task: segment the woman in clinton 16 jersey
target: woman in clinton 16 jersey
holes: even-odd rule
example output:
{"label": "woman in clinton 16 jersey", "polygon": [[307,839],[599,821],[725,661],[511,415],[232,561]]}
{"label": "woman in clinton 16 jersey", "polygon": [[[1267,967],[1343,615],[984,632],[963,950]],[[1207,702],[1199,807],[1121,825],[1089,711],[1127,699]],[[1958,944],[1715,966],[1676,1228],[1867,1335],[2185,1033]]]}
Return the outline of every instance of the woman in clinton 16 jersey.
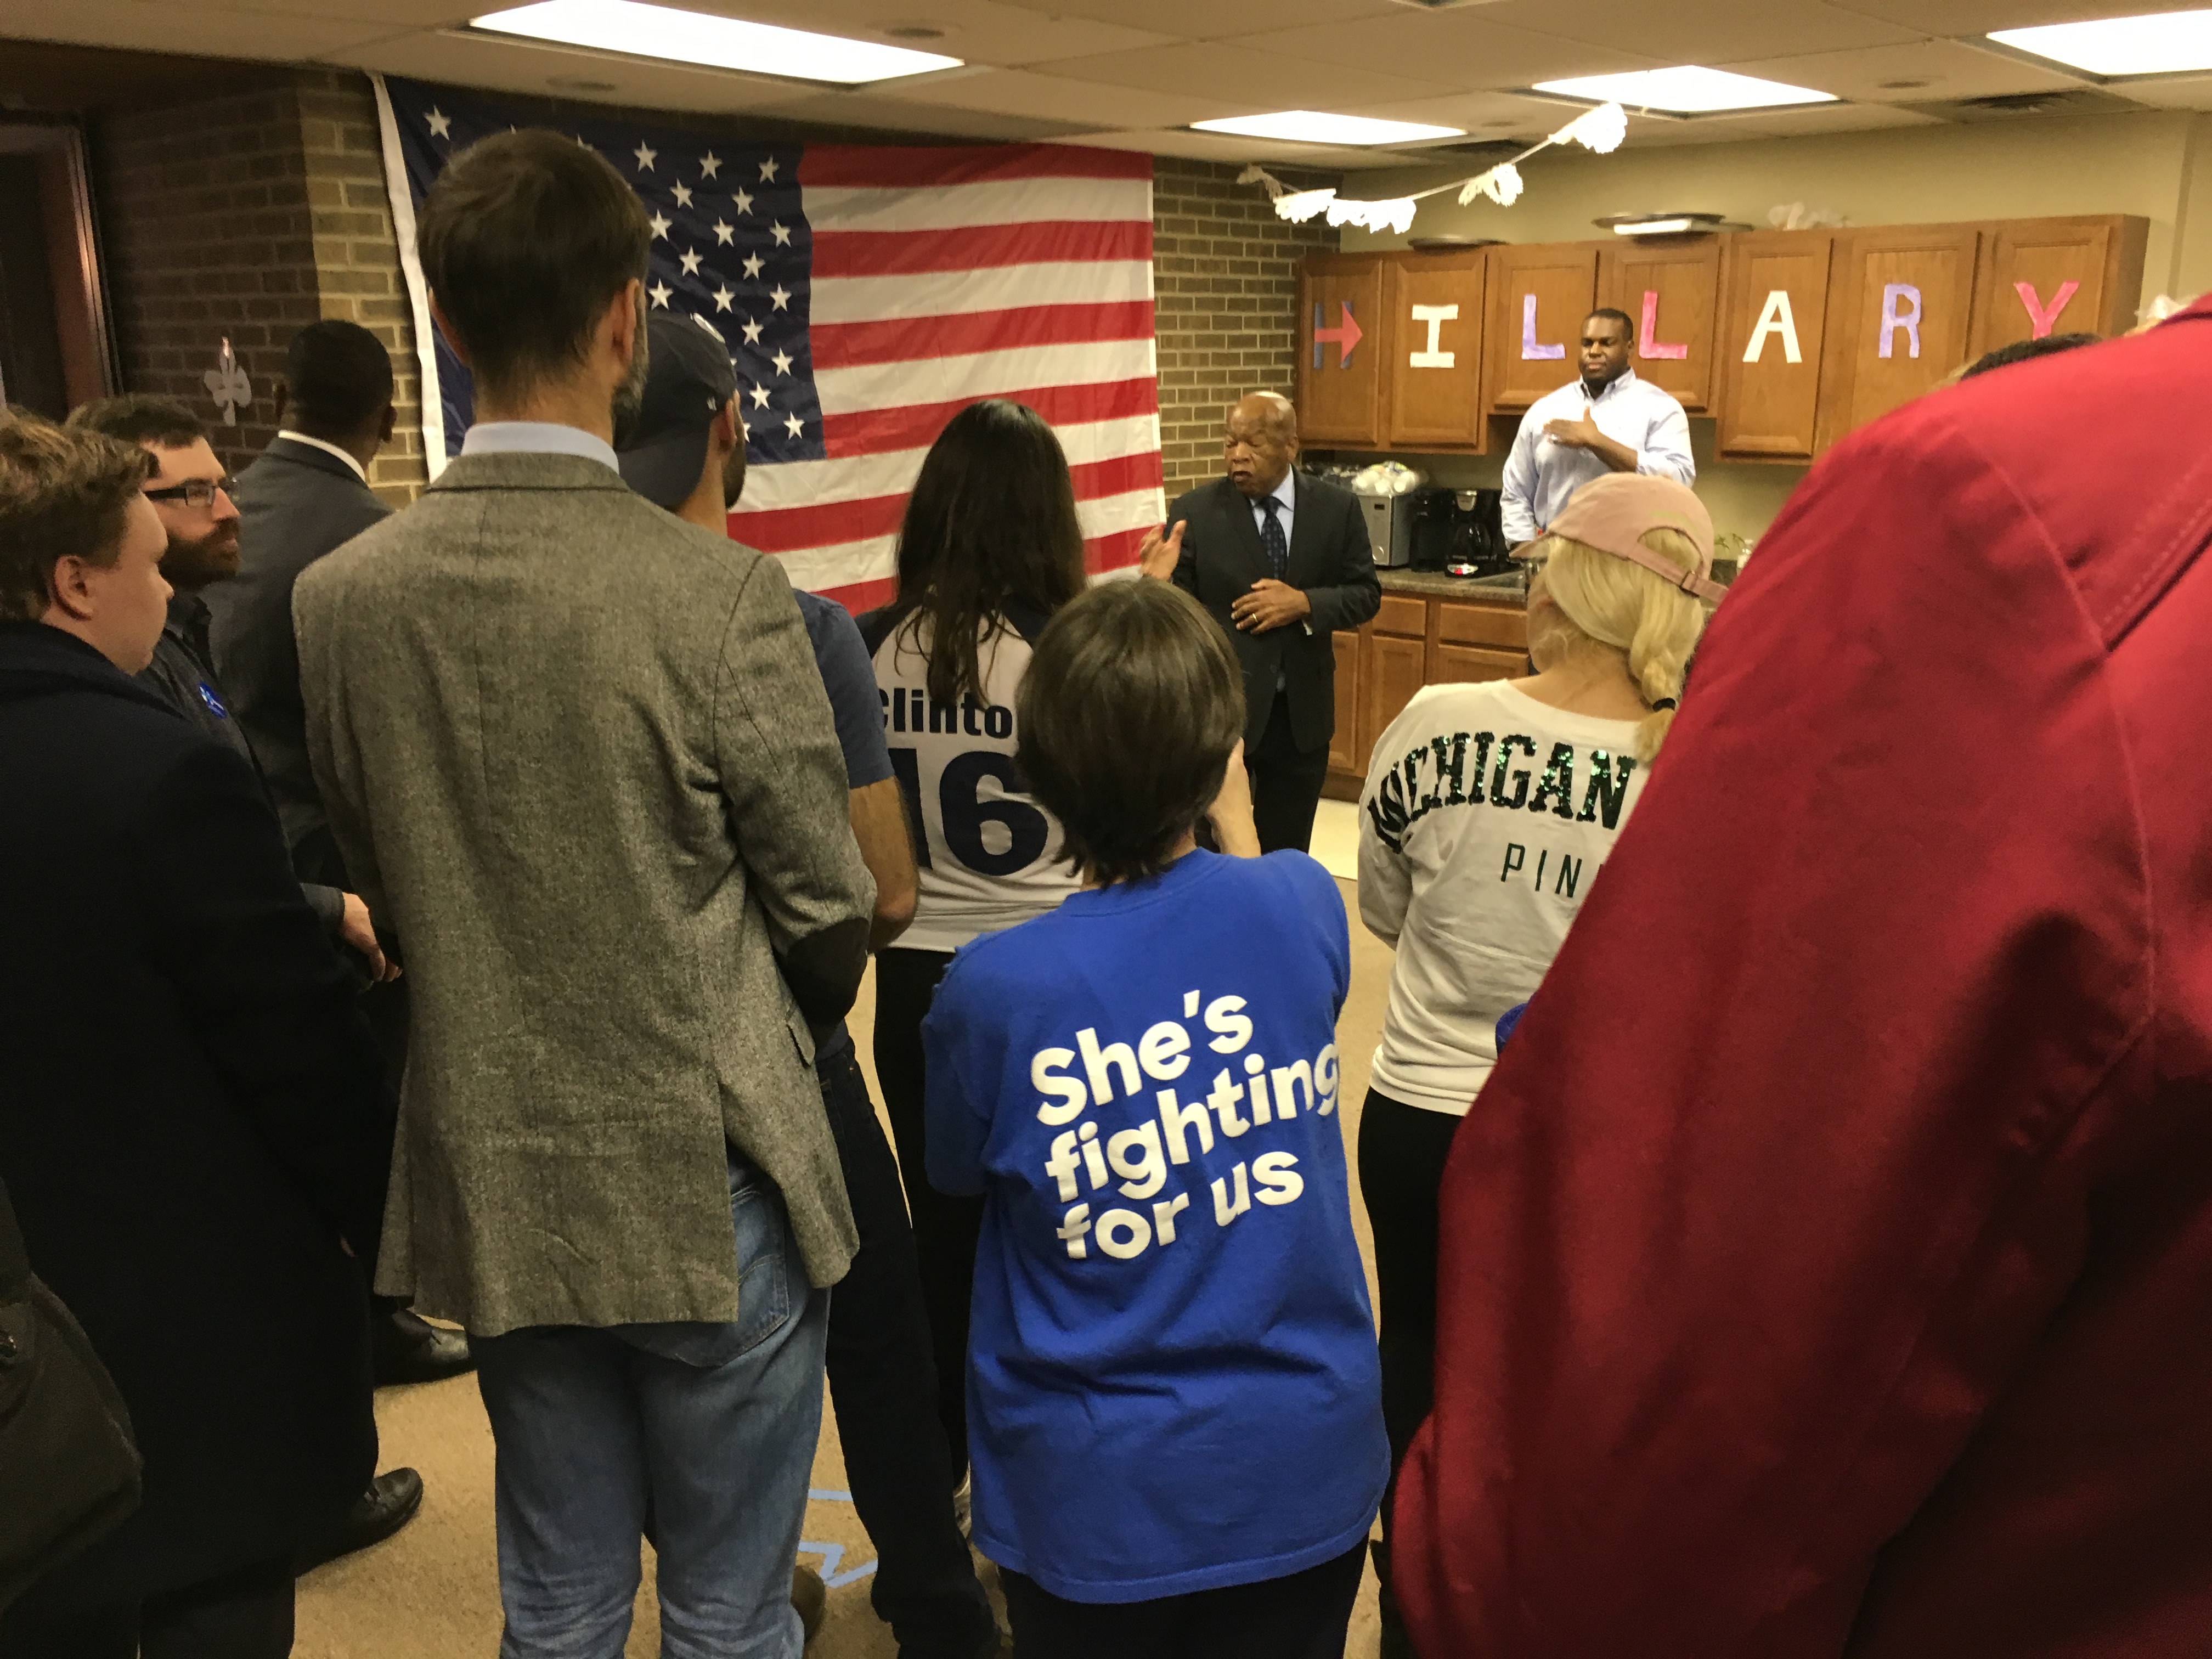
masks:
{"label": "woman in clinton 16 jersey", "polygon": [[882,698],[890,751],[917,834],[918,901],[913,926],[877,959],[874,1059],[908,1199],[939,1377],[939,1402],[958,1480],[967,1469],[964,1382],[971,1282],[982,1200],[938,1194],[926,1177],[922,1025],[935,988],[958,946],[1052,910],[1079,884],[1061,857],[1062,828],[1021,786],[1016,772],[1016,692],[1045,623],[1085,586],[1082,538],[1067,463],[1051,427],[1030,408],[995,398],[970,405],[951,420],[926,457],[908,504],[898,546],[896,599],[861,619]]}

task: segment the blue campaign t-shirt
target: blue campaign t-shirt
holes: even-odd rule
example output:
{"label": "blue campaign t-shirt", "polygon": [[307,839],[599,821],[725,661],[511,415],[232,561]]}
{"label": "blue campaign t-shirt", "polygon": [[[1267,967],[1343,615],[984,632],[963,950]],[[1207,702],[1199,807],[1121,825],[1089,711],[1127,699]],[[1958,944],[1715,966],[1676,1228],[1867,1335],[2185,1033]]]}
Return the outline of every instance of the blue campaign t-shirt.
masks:
{"label": "blue campaign t-shirt", "polygon": [[[848,776],[848,789],[857,790],[894,776],[872,663],[855,620],[842,605],[805,590],[794,590],[822,679],[828,693]],[[849,1033],[842,1022],[817,1048],[817,1066],[850,1047]]]}
{"label": "blue campaign t-shirt", "polygon": [[1375,1334],[1349,1206],[1334,1025],[1350,979],[1347,921],[1334,878],[1302,853],[1241,860],[1198,850],[1153,880],[1073,893],[1054,912],[977,939],[957,951],[926,1019],[928,1177],[941,1191],[987,1194],[973,1291],[968,1394],[975,1542],[987,1557],[1077,1602],[1130,1602],[1279,1577],[1341,1556],[1368,1534],[1389,1474]]}

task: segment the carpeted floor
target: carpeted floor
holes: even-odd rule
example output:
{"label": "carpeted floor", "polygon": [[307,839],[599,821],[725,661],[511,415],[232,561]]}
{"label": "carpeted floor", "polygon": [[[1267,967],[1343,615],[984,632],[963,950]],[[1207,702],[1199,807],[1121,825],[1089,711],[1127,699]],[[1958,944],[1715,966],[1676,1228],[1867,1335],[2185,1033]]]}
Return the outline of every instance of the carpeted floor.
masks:
{"label": "carpeted floor", "polygon": [[[441,1384],[386,1390],[378,1398],[385,1468],[410,1464],[422,1472],[427,1489],[423,1509],[414,1522],[382,1546],[325,1567],[301,1583],[296,1659],[488,1659],[497,1651],[500,1632],[492,1503],[493,1444],[473,1381],[465,1378]],[[896,1659],[896,1644],[868,1606],[869,1571],[875,1555],[843,1492],[845,1480],[834,1419],[826,1408],[805,1535],[809,1561],[830,1582],[828,1621],[808,1650],[809,1659]],[[1353,986],[1338,1025],[1343,1074],[1341,1122],[1348,1151],[1356,1146],[1358,1115],[1385,1004],[1392,954],[1358,925],[1355,885],[1339,881],[1351,919]],[[659,1650],[648,1552],[628,1656],[649,1659]],[[1363,1587],[1346,1652],[1350,1659],[1371,1659],[1378,1647],[1372,1567]],[[869,1037],[873,1006],[872,977],[854,1014],[853,1030],[873,1089]],[[1372,1285],[1371,1243],[1353,1159],[1352,1214]]]}

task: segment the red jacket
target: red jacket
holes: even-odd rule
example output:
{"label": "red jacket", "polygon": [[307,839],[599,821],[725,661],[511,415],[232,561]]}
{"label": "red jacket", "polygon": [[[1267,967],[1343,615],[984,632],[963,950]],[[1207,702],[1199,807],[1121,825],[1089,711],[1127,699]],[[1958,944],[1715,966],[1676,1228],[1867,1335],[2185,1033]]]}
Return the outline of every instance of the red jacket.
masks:
{"label": "red jacket", "polygon": [[1395,1577],[1419,1650],[1430,1659],[2200,1659],[2212,1652],[2212,302],[2148,335],[2014,367],[1929,396],[1856,437],[1814,470],[1718,615],[1662,762],[1514,1041],[1457,1137],[1444,1179],[1435,1412],[1408,1458],[1395,1511]]}

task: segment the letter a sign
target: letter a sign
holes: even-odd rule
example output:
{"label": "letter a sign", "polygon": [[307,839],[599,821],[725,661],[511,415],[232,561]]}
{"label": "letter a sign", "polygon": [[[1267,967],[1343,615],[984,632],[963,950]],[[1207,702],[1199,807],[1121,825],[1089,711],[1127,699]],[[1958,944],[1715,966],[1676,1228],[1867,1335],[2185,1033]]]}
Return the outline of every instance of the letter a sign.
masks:
{"label": "letter a sign", "polygon": [[1801,364],[1803,360],[1788,291],[1782,289],[1770,291],[1741,359],[1744,363],[1759,363],[1770,337],[1779,336],[1785,361],[1789,364]]}

